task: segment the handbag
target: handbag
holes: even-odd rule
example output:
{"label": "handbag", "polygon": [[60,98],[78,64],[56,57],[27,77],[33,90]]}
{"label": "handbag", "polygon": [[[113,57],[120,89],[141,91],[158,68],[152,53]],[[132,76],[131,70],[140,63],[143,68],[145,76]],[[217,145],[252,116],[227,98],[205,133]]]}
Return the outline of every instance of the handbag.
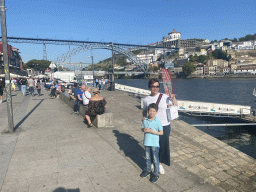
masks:
{"label": "handbag", "polygon": [[178,118],[179,117],[178,112],[178,106],[172,105],[174,106],[171,106],[166,109],[167,117],[168,121],[170,121]]}

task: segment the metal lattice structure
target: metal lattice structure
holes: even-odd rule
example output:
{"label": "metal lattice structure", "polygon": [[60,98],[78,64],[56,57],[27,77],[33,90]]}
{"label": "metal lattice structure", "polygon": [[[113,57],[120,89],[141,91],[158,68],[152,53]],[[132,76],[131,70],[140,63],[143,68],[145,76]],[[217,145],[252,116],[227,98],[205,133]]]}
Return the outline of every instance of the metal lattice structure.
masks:
{"label": "metal lattice structure", "polygon": [[54,64],[59,65],[63,63],[72,57],[85,51],[95,49],[105,49],[112,50],[112,46],[114,51],[127,57],[131,62],[135,64],[135,66],[142,70],[142,71],[146,71],[147,69],[147,64],[140,60],[136,55],[132,53],[132,51],[125,49],[122,47],[118,45],[109,44],[103,43],[96,43],[92,44],[86,44],[73,49],[63,54],[52,61]]}
{"label": "metal lattice structure", "polygon": [[[101,42],[89,41],[69,40],[53,39],[33,38],[15,37],[7,37],[8,43],[12,42],[15,43],[20,43],[39,44],[43,44],[43,59],[47,60],[46,45],[47,44],[62,45],[66,45],[71,46],[69,45],[80,46],[76,48],[65,53],[54,60],[54,61],[57,65],[61,64],[62,61],[65,61],[70,58],[78,54],[87,50],[98,49],[105,49],[112,50],[112,44],[113,46],[113,51],[115,51],[119,53],[124,55],[140,69],[141,69],[145,72],[147,69],[147,64],[142,61],[134,55],[130,49],[146,49],[146,55],[148,54],[148,50],[153,49],[163,49],[164,53],[168,50],[170,52],[177,52],[179,48],[172,48],[164,46],[164,47],[160,45],[155,46],[149,45],[124,44],[123,43]],[[2,41],[2,37],[0,37],[0,41]]]}

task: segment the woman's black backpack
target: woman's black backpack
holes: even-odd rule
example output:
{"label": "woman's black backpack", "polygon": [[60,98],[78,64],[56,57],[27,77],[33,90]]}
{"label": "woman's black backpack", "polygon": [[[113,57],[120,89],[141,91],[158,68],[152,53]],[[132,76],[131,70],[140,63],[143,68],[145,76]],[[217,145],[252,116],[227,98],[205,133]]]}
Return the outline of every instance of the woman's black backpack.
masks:
{"label": "woman's black backpack", "polygon": [[105,110],[103,102],[99,102],[99,103],[96,107],[95,112],[98,114],[103,114]]}

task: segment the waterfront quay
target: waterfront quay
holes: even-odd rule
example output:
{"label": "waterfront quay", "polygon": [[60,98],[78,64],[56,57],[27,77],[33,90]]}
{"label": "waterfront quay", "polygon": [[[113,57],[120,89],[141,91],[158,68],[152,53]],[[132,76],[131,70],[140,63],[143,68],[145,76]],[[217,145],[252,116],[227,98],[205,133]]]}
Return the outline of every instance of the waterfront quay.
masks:
{"label": "waterfront quay", "polygon": [[[149,178],[139,178],[145,163],[144,157],[143,134],[140,129],[142,113],[140,108],[141,100],[131,94],[121,91],[101,91],[101,95],[106,98],[108,111],[113,113],[114,127],[102,128],[88,128],[83,117],[72,113],[72,109],[60,99],[54,99],[50,98],[47,91],[43,90],[44,95],[40,97],[22,96],[21,92],[17,91],[13,95],[14,120],[17,130],[13,133],[0,133],[0,192],[18,192],[61,191],[68,190],[76,192],[91,191],[153,191],[188,192],[249,191],[256,191],[256,160],[182,121],[176,120],[171,122],[170,147],[171,167],[164,166],[166,174],[161,176],[157,183],[153,184],[149,182]],[[0,132],[4,130],[7,124],[6,102],[0,105]]]}

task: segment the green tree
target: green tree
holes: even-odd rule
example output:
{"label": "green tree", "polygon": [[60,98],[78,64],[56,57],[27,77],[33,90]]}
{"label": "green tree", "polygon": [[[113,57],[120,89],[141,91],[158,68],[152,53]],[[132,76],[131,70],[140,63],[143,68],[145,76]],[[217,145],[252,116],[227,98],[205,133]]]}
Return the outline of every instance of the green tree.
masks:
{"label": "green tree", "polygon": [[212,52],[212,56],[217,59],[221,59],[228,60],[227,53],[219,49],[217,49]]}
{"label": "green tree", "polygon": [[26,69],[30,68],[25,64],[23,64],[22,67],[22,69],[26,70]]}
{"label": "green tree", "polygon": [[188,75],[194,72],[195,70],[196,72],[196,66],[189,61],[190,62],[185,63],[182,67],[183,71],[184,74]]}
{"label": "green tree", "polygon": [[237,38],[235,38],[231,41],[236,42],[238,41]]}
{"label": "green tree", "polygon": [[26,64],[28,68],[32,68],[39,71],[45,71],[47,67],[48,69],[49,67],[49,66],[51,62],[52,61],[44,60],[38,60],[34,59],[29,61],[26,63]]}
{"label": "green tree", "polygon": [[199,58],[195,53],[195,56],[191,55],[189,60],[192,62],[199,62]]}
{"label": "green tree", "polygon": [[209,61],[209,55],[200,55],[198,58],[198,62],[203,63],[205,63],[208,59]]}

